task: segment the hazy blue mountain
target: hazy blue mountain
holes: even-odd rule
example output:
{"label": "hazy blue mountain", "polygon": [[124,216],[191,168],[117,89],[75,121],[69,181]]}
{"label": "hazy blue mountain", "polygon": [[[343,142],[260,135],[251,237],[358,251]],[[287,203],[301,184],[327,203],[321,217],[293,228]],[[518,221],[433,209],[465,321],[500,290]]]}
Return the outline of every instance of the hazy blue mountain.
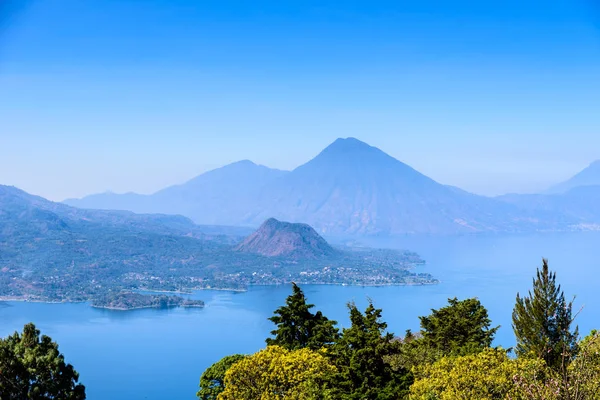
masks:
{"label": "hazy blue mountain", "polygon": [[60,203],[53,202],[38,196],[33,195],[11,186],[0,185],[0,219],[3,223],[2,227],[4,231],[12,226],[20,227],[19,223],[29,223],[69,230],[73,228],[81,229],[87,227],[99,229],[104,228],[114,228],[126,230],[130,232],[148,232],[154,234],[165,234],[206,239],[211,235],[218,235],[213,228],[207,229],[210,233],[205,233],[201,227],[193,223],[189,218],[178,215],[154,214],[138,214],[128,211],[88,210],[76,208]]}
{"label": "hazy blue mountain", "polygon": [[589,165],[589,166],[571,178],[548,189],[544,194],[560,194],[565,193],[572,189],[582,186],[596,186],[600,185],[600,160],[597,160]]}
{"label": "hazy blue mountain", "polygon": [[286,175],[287,171],[272,169],[244,160],[205,173],[183,184],[169,187],[150,195],[141,195],[133,193],[121,194],[108,193],[93,195],[80,199],[67,199],[64,204],[87,209],[126,210],[142,213],[154,213],[177,214],[185,215],[199,224],[216,225],[239,225],[242,220],[248,219],[248,210],[252,209],[249,203],[256,199],[262,187],[275,179]]}
{"label": "hazy blue mountain", "polygon": [[529,213],[540,212],[555,215],[561,215],[565,218],[579,222],[575,225],[581,228],[593,228],[590,225],[600,224],[600,185],[593,186],[579,186],[571,189],[564,193],[558,194],[533,194],[527,195],[511,194],[498,197],[499,200],[512,204]]}
{"label": "hazy blue mountain", "polygon": [[247,222],[256,224],[269,216],[294,222],[305,222],[325,234],[388,234],[421,233],[444,234],[467,232],[489,232],[545,229],[554,224],[554,220],[540,221],[523,213],[514,206],[492,199],[471,194],[456,188],[440,184],[376,148],[353,138],[336,140],[312,160],[265,187],[262,192],[254,215]]}
{"label": "hazy blue mountain", "polygon": [[243,161],[206,173],[182,185],[169,187],[150,196],[109,194],[90,196],[81,200],[71,200],[67,203],[78,207],[107,209],[125,209],[138,212],[158,212],[168,214],[182,214],[201,224],[256,226],[271,217],[286,221],[307,223],[321,233],[332,235],[355,234],[399,234],[412,233],[445,234],[477,232],[507,232],[563,229],[581,221],[542,210],[522,210],[516,205],[509,202],[471,194],[460,189],[440,184],[376,148],[353,138],[336,140],[313,159],[290,172],[276,170]]}
{"label": "hazy blue mountain", "polygon": [[237,251],[258,254],[269,257],[284,257],[294,259],[316,259],[330,257],[337,253],[312,227],[306,224],[282,222],[271,217],[261,225],[257,230],[242,241],[235,249]]}
{"label": "hazy blue mountain", "polygon": [[110,210],[122,210],[133,211],[139,213],[151,213],[156,212],[153,207],[150,196],[130,192],[130,193],[119,194],[111,192],[104,192],[106,193],[93,194],[80,199],[72,198],[64,200],[63,203],[70,206],[87,209]]}

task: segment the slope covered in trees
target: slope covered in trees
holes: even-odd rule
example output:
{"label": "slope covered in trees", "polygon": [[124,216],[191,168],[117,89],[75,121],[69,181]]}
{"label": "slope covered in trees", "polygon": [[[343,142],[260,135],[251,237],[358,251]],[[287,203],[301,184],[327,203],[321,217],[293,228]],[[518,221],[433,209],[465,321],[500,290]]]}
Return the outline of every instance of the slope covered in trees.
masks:
{"label": "slope covered in trees", "polygon": [[[348,305],[351,326],[339,331],[334,321],[329,320],[318,311],[313,313],[301,289],[294,284],[292,293],[271,319],[276,325],[265,349],[247,357],[225,358],[207,370],[201,378],[200,400],[304,399],[315,400],[381,400],[404,399],[427,400],[475,399],[540,400],[600,400],[600,335],[595,332],[578,341],[577,330],[572,327],[571,304],[564,301],[564,295],[545,259],[528,298],[517,297],[514,314],[514,329],[518,343],[516,357],[510,350],[491,346],[498,327],[494,327],[484,306],[476,299],[448,299],[448,306],[432,310],[430,315],[421,317],[421,330],[416,333],[407,331],[403,337],[397,337],[387,330],[382,311],[371,302],[363,312],[352,303]],[[218,382],[218,392],[211,392],[212,398],[201,395],[214,386],[213,382]],[[534,331],[538,333],[536,340],[528,334]]]}
{"label": "slope covered in trees", "polygon": [[[600,400],[600,334],[595,331],[579,340],[570,307],[545,259],[534,280],[532,290],[527,297],[517,296],[513,324],[518,345],[516,353],[492,345],[496,330],[489,318],[485,307],[476,299],[449,299],[448,304],[421,318],[421,329],[416,334],[408,331],[400,338],[390,332],[383,318],[383,311],[370,302],[364,311],[352,303],[348,304],[350,325],[341,330],[306,300],[304,293],[298,285],[292,285],[293,292],[270,319],[275,325],[266,347],[254,354],[226,356],[202,373],[198,395],[199,400],[370,400],[495,399],[518,400]],[[85,400],[85,391],[73,366],[66,363],[56,344],[29,323],[22,332],[0,340],[0,399]]]}
{"label": "slope covered in trees", "polygon": [[307,283],[378,285],[437,283],[432,276],[410,271],[423,262],[415,253],[372,249],[336,251],[308,225],[268,221],[263,230],[249,237],[235,251],[233,246],[242,240],[237,230],[198,226],[185,217],[165,215],[143,215],[120,211],[82,210],[34,196],[15,188],[0,185],[0,266],[3,271],[0,275],[0,299],[44,301],[76,301],[99,300],[133,290],[187,291],[202,288],[244,289],[249,285],[266,285],[288,283],[292,281]]}

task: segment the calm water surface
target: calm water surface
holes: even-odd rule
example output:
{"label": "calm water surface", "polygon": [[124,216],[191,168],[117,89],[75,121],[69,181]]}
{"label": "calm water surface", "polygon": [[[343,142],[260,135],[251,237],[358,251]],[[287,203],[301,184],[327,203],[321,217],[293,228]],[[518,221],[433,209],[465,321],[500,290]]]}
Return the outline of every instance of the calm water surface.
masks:
{"label": "calm water surface", "polygon": [[[217,291],[201,291],[191,296],[206,301],[205,309],[143,310],[124,312],[93,309],[86,304],[0,303],[0,335],[4,336],[22,328],[25,323],[32,321],[46,334],[58,341],[61,350],[80,373],[90,400],[133,400],[140,399],[163,400],[194,400],[200,374],[206,367],[228,354],[253,352],[264,346],[264,341],[273,327],[267,319],[291,291],[289,287],[256,287],[245,293]],[[308,298],[329,317],[338,320],[342,326],[348,324],[345,303],[351,300],[364,307],[369,297],[381,308],[391,331],[401,334],[407,329],[418,330],[418,315],[427,315],[430,309],[443,306],[448,297],[478,297],[488,309],[494,323],[502,326],[497,336],[497,344],[510,347],[514,341],[510,324],[511,312],[517,291],[526,292],[542,256],[549,258],[551,268],[557,271],[559,280],[568,296],[577,295],[576,305],[584,308],[578,319],[581,333],[600,327],[600,279],[597,271],[600,258],[600,233],[578,233],[569,234],[533,236],[381,239],[365,244],[410,249],[419,252],[428,262],[421,270],[432,273],[442,281],[441,285],[418,287],[387,287],[373,288],[330,286],[303,286]]]}

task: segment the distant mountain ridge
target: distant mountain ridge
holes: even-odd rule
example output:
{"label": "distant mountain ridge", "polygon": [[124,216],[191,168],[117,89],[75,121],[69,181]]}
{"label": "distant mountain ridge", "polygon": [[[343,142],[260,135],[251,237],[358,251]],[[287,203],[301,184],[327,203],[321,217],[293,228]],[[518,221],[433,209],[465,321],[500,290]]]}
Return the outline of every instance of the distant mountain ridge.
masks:
{"label": "distant mountain ridge", "polygon": [[269,218],[309,224],[322,234],[334,235],[457,234],[461,233],[547,231],[566,229],[581,222],[579,218],[543,209],[529,209],[503,199],[480,196],[435,181],[382,151],[354,138],[336,140],[311,160],[290,172],[275,170],[246,161],[232,164],[204,174],[182,185],[174,186],[149,196],[136,197],[132,195],[91,196],[78,201],[68,201],[71,205],[89,208],[121,208],[137,212],[154,212],[185,215],[199,224],[231,225],[256,227]]}
{"label": "distant mountain ridge", "polygon": [[193,223],[189,218],[178,215],[152,214],[137,214],[127,211],[91,210],[81,209],[50,201],[38,196],[29,194],[15,187],[0,185],[0,216],[3,223],[2,228],[5,230],[22,221],[27,221],[31,218],[40,220],[47,224],[54,224],[58,227],[71,229],[83,225],[124,229],[132,231],[138,230],[155,234],[167,234],[201,238],[205,238],[205,234],[201,231],[201,227]]}
{"label": "distant mountain ridge", "polygon": [[575,228],[595,228],[596,224],[600,229],[600,185],[594,186],[581,186],[573,188],[564,193],[544,195],[545,194],[534,194],[524,195],[514,194],[501,196],[497,199],[514,205],[527,212],[543,212],[554,215],[561,215],[565,218],[574,221],[580,221],[572,226]]}
{"label": "distant mountain ridge", "polygon": [[495,198],[512,205],[528,213],[544,213],[548,215],[558,216],[571,223],[567,225],[572,230],[600,230],[600,161],[595,161],[586,168],[569,179],[552,187],[542,194],[508,194]]}
{"label": "distant mountain ridge", "polygon": [[585,186],[600,186],[600,160],[598,160],[593,162],[587,167],[566,181],[553,186],[542,194],[563,194],[575,188]]}
{"label": "distant mountain ridge", "polygon": [[269,257],[284,257],[294,259],[316,259],[334,256],[336,252],[313,228],[306,224],[282,222],[271,217],[261,225],[259,229],[242,241],[239,245],[235,247],[235,251],[258,254]]}
{"label": "distant mountain ridge", "polygon": [[209,171],[190,180],[183,184],[170,186],[151,195],[143,195],[132,193],[121,194],[107,193],[88,196],[81,199],[68,199],[63,203],[76,207],[90,209],[119,210],[126,210],[138,213],[157,213],[185,215],[201,225],[241,225],[240,221],[248,217],[244,202],[249,198],[256,198],[260,189],[269,182],[287,174],[289,172],[258,165],[248,160],[243,160]]}

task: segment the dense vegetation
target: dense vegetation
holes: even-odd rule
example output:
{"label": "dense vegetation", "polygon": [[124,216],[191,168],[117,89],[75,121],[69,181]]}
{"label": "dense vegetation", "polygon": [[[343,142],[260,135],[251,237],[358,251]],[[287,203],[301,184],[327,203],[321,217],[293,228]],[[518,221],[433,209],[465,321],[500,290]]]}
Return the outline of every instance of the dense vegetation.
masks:
{"label": "dense vegetation", "polygon": [[96,299],[92,302],[92,306],[99,308],[104,308],[116,310],[127,310],[147,308],[200,307],[204,307],[204,302],[200,300],[195,300],[185,299],[179,296],[167,295],[155,295],[130,292],[121,292],[103,296]]}
{"label": "dense vegetation", "polygon": [[[581,340],[573,323],[572,304],[567,301],[545,259],[533,282],[533,290],[525,297],[517,295],[513,316],[513,328],[517,338],[516,354],[500,347],[491,347],[497,328],[492,325],[485,308],[477,299],[449,299],[448,305],[420,318],[421,329],[417,334],[409,331],[398,338],[387,330],[381,311],[371,301],[362,312],[353,302],[348,304],[351,325],[342,329],[307,302],[299,285],[292,284],[293,292],[270,319],[275,325],[266,347],[254,354],[227,356],[210,367],[202,374],[197,395],[200,400],[397,400],[402,399],[429,400],[477,399],[536,400],[600,400],[600,333],[593,331]],[[28,323],[22,334],[16,333],[0,341],[0,399],[73,400],[85,399],[85,389],[78,381],[78,373],[65,361],[56,344]]]}
{"label": "dense vegetation", "polygon": [[249,285],[283,284],[293,281],[304,283],[379,285],[437,283],[430,275],[414,273],[411,269],[423,262],[415,253],[386,250],[349,250],[336,252],[332,257],[316,260],[301,260],[283,257],[271,257],[234,251],[235,244],[242,239],[236,236],[215,234],[215,228],[197,226],[185,217],[154,215],[138,215],[128,212],[89,210],[82,210],[51,202],[10,187],[0,186],[0,298],[39,301],[78,301],[95,300],[112,293],[141,290],[182,291],[204,288],[244,289]]}
{"label": "dense vegetation", "polygon": [[45,335],[40,336],[40,331],[32,324],[27,324],[24,328],[23,333],[16,333],[4,339],[0,339],[0,400],[82,400],[86,398],[84,386],[78,383],[79,375],[70,364],[65,363],[64,356],[58,351],[58,345]]}
{"label": "dense vegetation", "polygon": [[299,286],[292,284],[292,293],[270,319],[276,326],[264,349],[252,355],[229,356],[211,366],[200,378],[199,400],[276,400],[285,399],[372,400],[413,399],[418,400],[491,399],[587,400],[600,399],[600,334],[594,331],[580,341],[573,323],[572,304],[568,303],[545,259],[533,282],[533,290],[525,297],[517,296],[513,316],[513,327],[518,343],[515,355],[511,350],[491,346],[498,327],[494,327],[484,306],[476,299],[448,299],[448,305],[420,318],[421,330],[417,333],[407,331],[403,337],[397,337],[388,331],[380,310],[371,301],[363,312],[352,303],[348,304],[351,326],[340,331],[336,322],[328,319],[307,302]]}

